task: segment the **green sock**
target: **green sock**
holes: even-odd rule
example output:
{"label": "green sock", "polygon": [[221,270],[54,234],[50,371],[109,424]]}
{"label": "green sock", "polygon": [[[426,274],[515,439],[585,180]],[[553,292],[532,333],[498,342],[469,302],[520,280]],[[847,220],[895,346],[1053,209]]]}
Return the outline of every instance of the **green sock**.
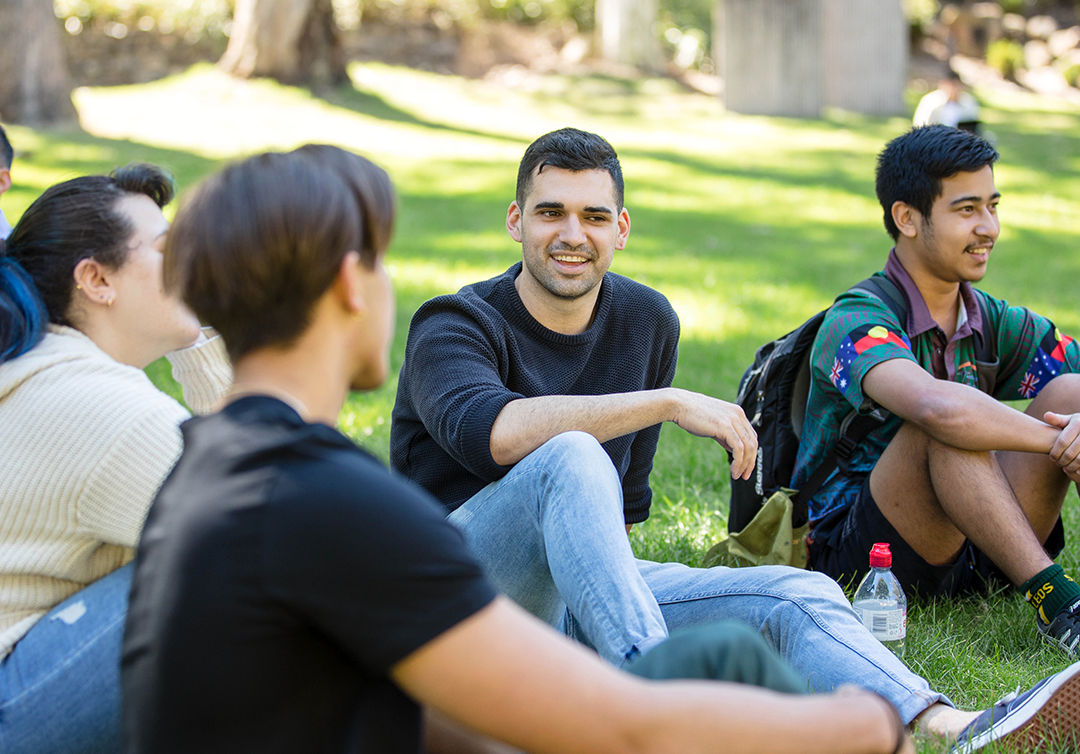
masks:
{"label": "green sock", "polygon": [[1080,587],[1058,564],[1054,564],[1022,584],[1020,588],[1026,599],[1036,610],[1041,621],[1045,624],[1049,624],[1059,612],[1080,599]]}

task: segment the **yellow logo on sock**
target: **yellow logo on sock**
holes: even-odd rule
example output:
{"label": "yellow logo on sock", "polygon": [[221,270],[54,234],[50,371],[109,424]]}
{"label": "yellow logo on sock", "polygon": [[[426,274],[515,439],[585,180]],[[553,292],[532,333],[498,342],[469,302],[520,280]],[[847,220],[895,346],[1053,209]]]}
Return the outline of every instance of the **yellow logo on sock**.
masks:
{"label": "yellow logo on sock", "polygon": [[1045,584],[1034,593],[1028,590],[1025,599],[1038,608],[1048,595],[1052,593],[1054,589],[1051,584]]}

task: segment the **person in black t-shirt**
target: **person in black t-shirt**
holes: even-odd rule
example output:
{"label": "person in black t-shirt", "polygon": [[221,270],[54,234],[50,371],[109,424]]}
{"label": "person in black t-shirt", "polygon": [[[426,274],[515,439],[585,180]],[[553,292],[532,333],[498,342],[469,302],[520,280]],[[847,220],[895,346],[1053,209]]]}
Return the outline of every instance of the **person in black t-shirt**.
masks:
{"label": "person in black t-shirt", "polygon": [[[426,751],[506,752],[500,741],[535,752],[871,752],[913,751],[892,704],[872,693],[852,689],[842,696],[787,694],[725,683],[646,681],[617,670],[496,594],[456,531],[425,491],[402,481],[332,428],[349,389],[370,389],[385,381],[394,316],[393,291],[382,261],[394,217],[389,179],[369,162],[336,148],[309,146],[288,154],[265,154],[235,165],[206,181],[179,213],[166,246],[166,275],[196,313],[222,332],[237,380],[222,412],[184,424],[185,451],[152,506],[138,553],[124,643],[122,672],[127,749],[133,754],[168,752],[418,752],[427,720]],[[674,638],[640,660],[643,665],[678,644]]]}

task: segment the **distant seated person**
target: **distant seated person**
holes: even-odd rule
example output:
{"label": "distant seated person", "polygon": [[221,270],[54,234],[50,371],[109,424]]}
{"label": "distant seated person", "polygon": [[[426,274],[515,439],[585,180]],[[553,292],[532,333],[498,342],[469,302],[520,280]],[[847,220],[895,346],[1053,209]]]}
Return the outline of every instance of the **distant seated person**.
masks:
{"label": "distant seated person", "polygon": [[980,112],[976,99],[967,90],[958,73],[950,67],[947,75],[940,80],[938,89],[928,93],[920,100],[913,118],[913,126],[919,126],[938,124],[949,126],[977,134],[981,131]]}
{"label": "distant seated person", "polygon": [[152,165],[132,165],[107,175],[79,177],[49,188],[27,209],[6,241],[0,239],[0,752],[7,754],[120,752],[120,645],[135,546],[153,496],[181,452],[180,423],[190,415],[177,401],[156,389],[142,369],[167,353],[191,407],[205,412],[215,405],[232,378],[220,338],[202,335],[198,321],[176,297],[163,293],[161,248],[168,225],[161,210],[174,193],[171,177]]}
{"label": "distant seated person", "polygon": [[[12,182],[10,171],[14,155],[13,148],[2,126],[0,126],[0,196],[10,189]],[[0,239],[5,239],[11,233],[11,226],[0,208]]]}
{"label": "distant seated person", "polygon": [[[758,753],[914,752],[892,703],[869,691],[805,695],[806,686],[750,629],[719,625],[719,652],[711,652],[698,633],[671,638],[631,662],[631,669],[648,678],[749,676],[766,688],[699,681],[648,682],[616,669],[499,596],[436,501],[333,429],[348,390],[371,390],[386,381],[395,316],[394,295],[384,262],[395,212],[387,174],[366,160],[332,146],[308,146],[291,153],[258,155],[209,179],[178,214],[166,247],[166,277],[198,314],[222,332],[235,370],[236,380],[223,411],[184,424],[185,451],[151,508],[137,558],[123,652],[125,737],[128,754],[279,752],[375,754],[509,751],[497,740],[540,754],[597,754],[601,752]],[[747,672],[730,674],[721,665],[753,660]],[[698,673],[683,657],[702,658]]]}

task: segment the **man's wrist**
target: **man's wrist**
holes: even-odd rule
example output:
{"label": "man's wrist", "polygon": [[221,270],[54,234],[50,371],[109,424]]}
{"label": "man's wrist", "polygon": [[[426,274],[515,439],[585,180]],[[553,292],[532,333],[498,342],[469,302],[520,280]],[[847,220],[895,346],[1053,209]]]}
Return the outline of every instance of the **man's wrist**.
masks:
{"label": "man's wrist", "polygon": [[679,424],[682,417],[682,410],[683,406],[682,397],[683,392],[680,388],[668,387],[656,391],[661,394],[662,407],[662,414],[665,421],[671,422]]}

